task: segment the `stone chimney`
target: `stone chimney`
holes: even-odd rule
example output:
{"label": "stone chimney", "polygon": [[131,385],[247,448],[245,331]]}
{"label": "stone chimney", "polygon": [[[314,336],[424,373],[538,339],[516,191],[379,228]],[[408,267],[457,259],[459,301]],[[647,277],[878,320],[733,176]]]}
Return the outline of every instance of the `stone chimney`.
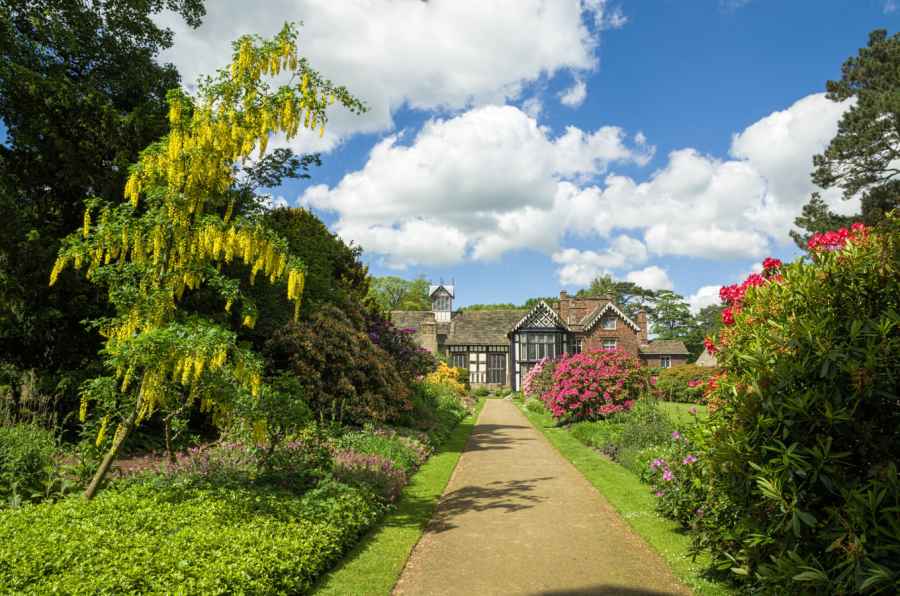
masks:
{"label": "stone chimney", "polygon": [[649,343],[648,328],[647,316],[645,311],[642,307],[637,314],[637,323],[640,329],[639,336],[639,340],[641,345],[645,345]]}
{"label": "stone chimney", "polygon": [[568,292],[565,290],[561,290],[559,294],[559,315],[562,320],[568,322],[570,313],[570,302]]}

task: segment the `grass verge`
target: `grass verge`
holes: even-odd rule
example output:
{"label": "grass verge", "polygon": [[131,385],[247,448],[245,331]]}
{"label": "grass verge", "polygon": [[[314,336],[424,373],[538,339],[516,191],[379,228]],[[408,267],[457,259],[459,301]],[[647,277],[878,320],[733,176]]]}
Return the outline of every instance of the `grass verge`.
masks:
{"label": "grass verge", "polygon": [[570,461],[612,505],[633,529],[664,558],[676,576],[697,595],[735,594],[728,586],[702,577],[705,561],[701,558],[693,562],[688,552],[690,538],[677,523],[659,516],[655,510],[655,501],[647,486],[628,470],[604,457],[581,443],[566,430],[554,427],[554,420],[547,414],[539,414],[523,411],[530,421],[566,459]]}
{"label": "grass verge", "polygon": [[660,401],[659,406],[677,426],[685,426],[694,422],[695,416],[690,413],[691,409],[696,409],[696,420],[704,420],[709,417],[707,406],[687,403],[670,402]]}
{"label": "grass verge", "polygon": [[436,453],[419,469],[403,492],[396,509],[389,513],[346,557],[340,565],[322,579],[313,593],[322,596],[329,595],[342,596],[348,594],[390,594],[413,548],[419,539],[433,513],[438,500],[446,486],[485,402],[481,398],[474,412],[460,423]]}

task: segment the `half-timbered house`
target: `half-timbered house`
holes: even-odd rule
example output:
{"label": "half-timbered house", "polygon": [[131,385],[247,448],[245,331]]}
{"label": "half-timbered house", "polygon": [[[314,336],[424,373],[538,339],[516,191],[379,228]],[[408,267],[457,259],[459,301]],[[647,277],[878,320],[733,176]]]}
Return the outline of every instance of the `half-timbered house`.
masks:
{"label": "half-timbered house", "polygon": [[391,315],[394,324],[402,328],[413,328],[419,344],[434,353],[446,356],[452,365],[469,369],[471,384],[519,389],[526,374],[541,359],[600,349],[620,349],[633,354],[649,365],[663,367],[678,366],[687,362],[688,354],[683,342],[667,340],[649,341],[646,314],[641,310],[634,321],[607,297],[571,297],[563,290],[558,301],[542,301],[529,310],[520,309],[453,311],[452,304],[456,294],[454,285],[437,284],[430,287],[433,309],[429,311],[394,311]]}

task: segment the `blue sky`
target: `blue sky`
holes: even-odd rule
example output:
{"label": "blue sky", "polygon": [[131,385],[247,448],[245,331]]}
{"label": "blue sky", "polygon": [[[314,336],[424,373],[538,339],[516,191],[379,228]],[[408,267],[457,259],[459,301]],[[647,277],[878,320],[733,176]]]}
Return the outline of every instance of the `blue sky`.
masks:
{"label": "blue sky", "polygon": [[[714,302],[719,284],[737,281],[768,254],[790,259],[798,254],[786,233],[813,188],[809,180],[812,155],[822,150],[849,104],[835,104],[822,96],[826,79],[839,77],[841,63],[864,45],[872,28],[895,30],[900,11],[888,0],[824,1],[726,0],[553,0],[394,0],[374,10],[364,1],[270,0],[265,11],[245,11],[238,0],[207,2],[208,15],[200,29],[191,31],[170,14],[159,19],[175,31],[175,46],[162,57],[177,64],[186,84],[228,61],[228,42],[243,33],[273,34],[286,20],[301,21],[300,51],[329,78],[346,85],[373,108],[362,118],[335,111],[324,141],[310,136],[278,141],[300,151],[321,150],[324,162],[309,181],[294,181],[271,191],[275,202],[309,206],[345,239],[362,245],[372,274],[456,280],[458,303],[513,302],[579,288],[600,272],[680,292],[696,307]],[[837,209],[854,210],[835,191],[824,196]]]}

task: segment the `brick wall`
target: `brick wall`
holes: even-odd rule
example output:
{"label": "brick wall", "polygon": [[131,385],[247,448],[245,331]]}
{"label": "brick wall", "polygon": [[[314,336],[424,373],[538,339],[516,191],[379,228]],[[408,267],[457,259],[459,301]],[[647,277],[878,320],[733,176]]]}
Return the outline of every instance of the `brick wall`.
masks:
{"label": "brick wall", "polygon": [[639,334],[636,332],[621,319],[616,317],[617,321],[616,330],[607,330],[602,328],[602,323],[598,322],[592,330],[583,337],[583,351],[602,349],[603,345],[603,340],[610,339],[615,339],[617,342],[617,348],[628,352],[636,356],[639,354]]}

